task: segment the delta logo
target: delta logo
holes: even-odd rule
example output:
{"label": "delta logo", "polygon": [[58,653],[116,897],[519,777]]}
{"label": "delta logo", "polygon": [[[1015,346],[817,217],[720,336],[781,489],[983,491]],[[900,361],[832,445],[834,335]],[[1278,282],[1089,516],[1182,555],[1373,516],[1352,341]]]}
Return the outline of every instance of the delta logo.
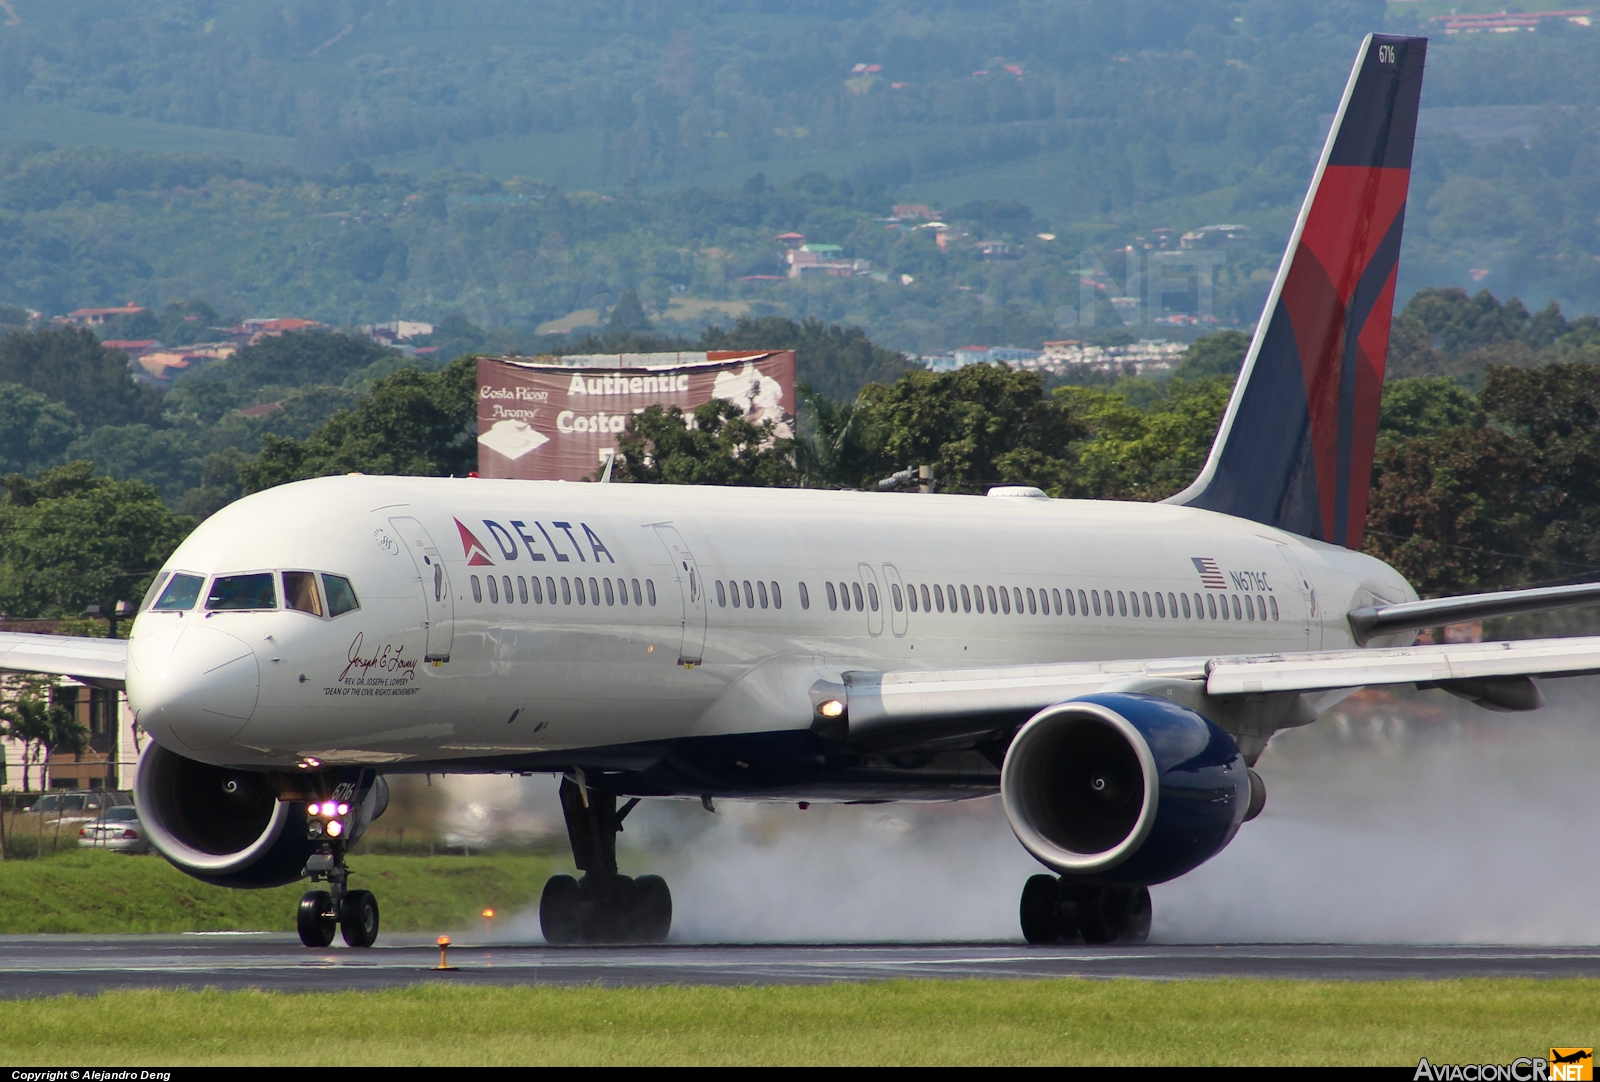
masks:
{"label": "delta logo", "polygon": [[453,519],[458,530],[468,566],[494,566],[494,562],[490,558],[486,547],[469,528],[458,519]]}

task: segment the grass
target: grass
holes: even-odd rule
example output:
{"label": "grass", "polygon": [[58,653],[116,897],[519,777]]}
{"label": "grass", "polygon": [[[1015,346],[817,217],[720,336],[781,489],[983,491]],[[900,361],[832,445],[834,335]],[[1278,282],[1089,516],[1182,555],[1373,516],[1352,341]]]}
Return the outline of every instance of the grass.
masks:
{"label": "grass", "polygon": [[1600,1008],[1600,982],[1521,980],[1363,983],[1238,980],[1169,982],[1058,980],[1054,981],[934,981],[736,988],[452,987],[436,983],[380,992],[289,995],[258,992],[129,991],[82,998],[0,1001],[0,1062],[16,1065],[162,1065],[866,1064],[1363,1065],[1494,1062],[1544,1054],[1552,1044],[1591,1042]]}
{"label": "grass", "polygon": [[[211,886],[184,875],[159,856],[133,856],[89,850],[67,850],[53,856],[0,864],[0,934],[37,933],[140,933],[225,930],[293,931],[295,904],[308,885],[304,882],[270,890],[237,890]],[[552,866],[548,857],[519,854],[491,854],[479,856],[353,856],[353,886],[373,890],[378,897],[384,928],[391,931],[440,931],[466,926],[486,905],[508,913],[535,903]]]}

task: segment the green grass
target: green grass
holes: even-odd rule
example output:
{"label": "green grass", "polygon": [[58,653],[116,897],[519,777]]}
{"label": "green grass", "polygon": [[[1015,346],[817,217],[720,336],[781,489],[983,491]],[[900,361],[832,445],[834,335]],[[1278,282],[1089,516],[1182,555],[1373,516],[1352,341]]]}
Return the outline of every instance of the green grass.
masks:
{"label": "green grass", "polygon": [[[55,856],[0,864],[0,934],[37,933],[136,933],[229,930],[293,931],[295,904],[308,885],[304,882],[270,890],[239,890],[210,886],[181,873],[162,858],[71,849]],[[547,857],[520,854],[492,854],[472,857],[354,856],[352,886],[373,890],[378,897],[384,928],[391,931],[443,931],[466,926],[486,905],[507,913],[535,903],[552,866]]]}
{"label": "green grass", "polygon": [[1058,980],[1054,981],[936,981],[741,988],[449,987],[438,983],[383,992],[288,995],[257,992],[119,992],[84,998],[0,1001],[0,1063],[62,1066],[211,1065],[828,1064],[1415,1065],[1421,1055],[1433,1062],[1507,1062],[1519,1056],[1543,1055],[1552,1043],[1591,1043],[1600,1006],[1600,981],[1304,982],[1242,980],[1169,982]]}

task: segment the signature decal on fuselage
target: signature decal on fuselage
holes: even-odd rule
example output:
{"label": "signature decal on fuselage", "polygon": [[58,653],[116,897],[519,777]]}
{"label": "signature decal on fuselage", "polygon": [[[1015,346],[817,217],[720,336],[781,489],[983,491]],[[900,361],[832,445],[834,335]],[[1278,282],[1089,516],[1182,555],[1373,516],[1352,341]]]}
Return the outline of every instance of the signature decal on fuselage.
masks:
{"label": "signature decal on fuselage", "polygon": [[404,645],[386,644],[372,648],[371,653],[363,653],[364,633],[358,631],[347,652],[347,664],[336,679],[336,685],[323,688],[326,695],[387,696],[415,694],[419,689],[414,683],[417,673],[417,659],[404,657]]}

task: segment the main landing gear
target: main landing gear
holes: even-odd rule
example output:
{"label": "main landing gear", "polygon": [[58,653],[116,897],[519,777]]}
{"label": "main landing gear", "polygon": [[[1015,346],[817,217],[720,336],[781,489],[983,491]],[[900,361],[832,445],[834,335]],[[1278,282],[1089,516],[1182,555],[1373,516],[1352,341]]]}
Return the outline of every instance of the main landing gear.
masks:
{"label": "main landing gear", "polygon": [[636,879],[618,874],[615,837],[622,829],[622,821],[638,802],[637,797],[618,810],[616,795],[599,792],[571,778],[562,779],[560,797],[575,864],[583,874],[581,880],[562,874],[548,880],[540,901],[540,925],[547,942],[558,945],[586,943],[658,943],[665,940],[670,929],[672,914],[671,896],[665,880],[653,874]]}
{"label": "main landing gear", "polygon": [[1148,937],[1153,916],[1149,888],[1106,887],[1086,885],[1066,878],[1040,874],[1031,877],[1024,886],[1020,904],[1020,920],[1025,940],[1032,945],[1052,944],[1078,940],[1091,945],[1114,943],[1143,943]]}
{"label": "main landing gear", "polygon": [[[297,912],[297,931],[302,942],[306,947],[323,948],[332,944],[336,924],[348,947],[369,948],[376,942],[379,929],[379,909],[375,896],[367,890],[348,890],[349,870],[345,862],[345,844],[342,840],[330,839],[307,860],[306,869],[313,883],[326,879],[330,890],[310,890],[301,897]],[[312,829],[316,829],[316,820],[312,819]]]}

